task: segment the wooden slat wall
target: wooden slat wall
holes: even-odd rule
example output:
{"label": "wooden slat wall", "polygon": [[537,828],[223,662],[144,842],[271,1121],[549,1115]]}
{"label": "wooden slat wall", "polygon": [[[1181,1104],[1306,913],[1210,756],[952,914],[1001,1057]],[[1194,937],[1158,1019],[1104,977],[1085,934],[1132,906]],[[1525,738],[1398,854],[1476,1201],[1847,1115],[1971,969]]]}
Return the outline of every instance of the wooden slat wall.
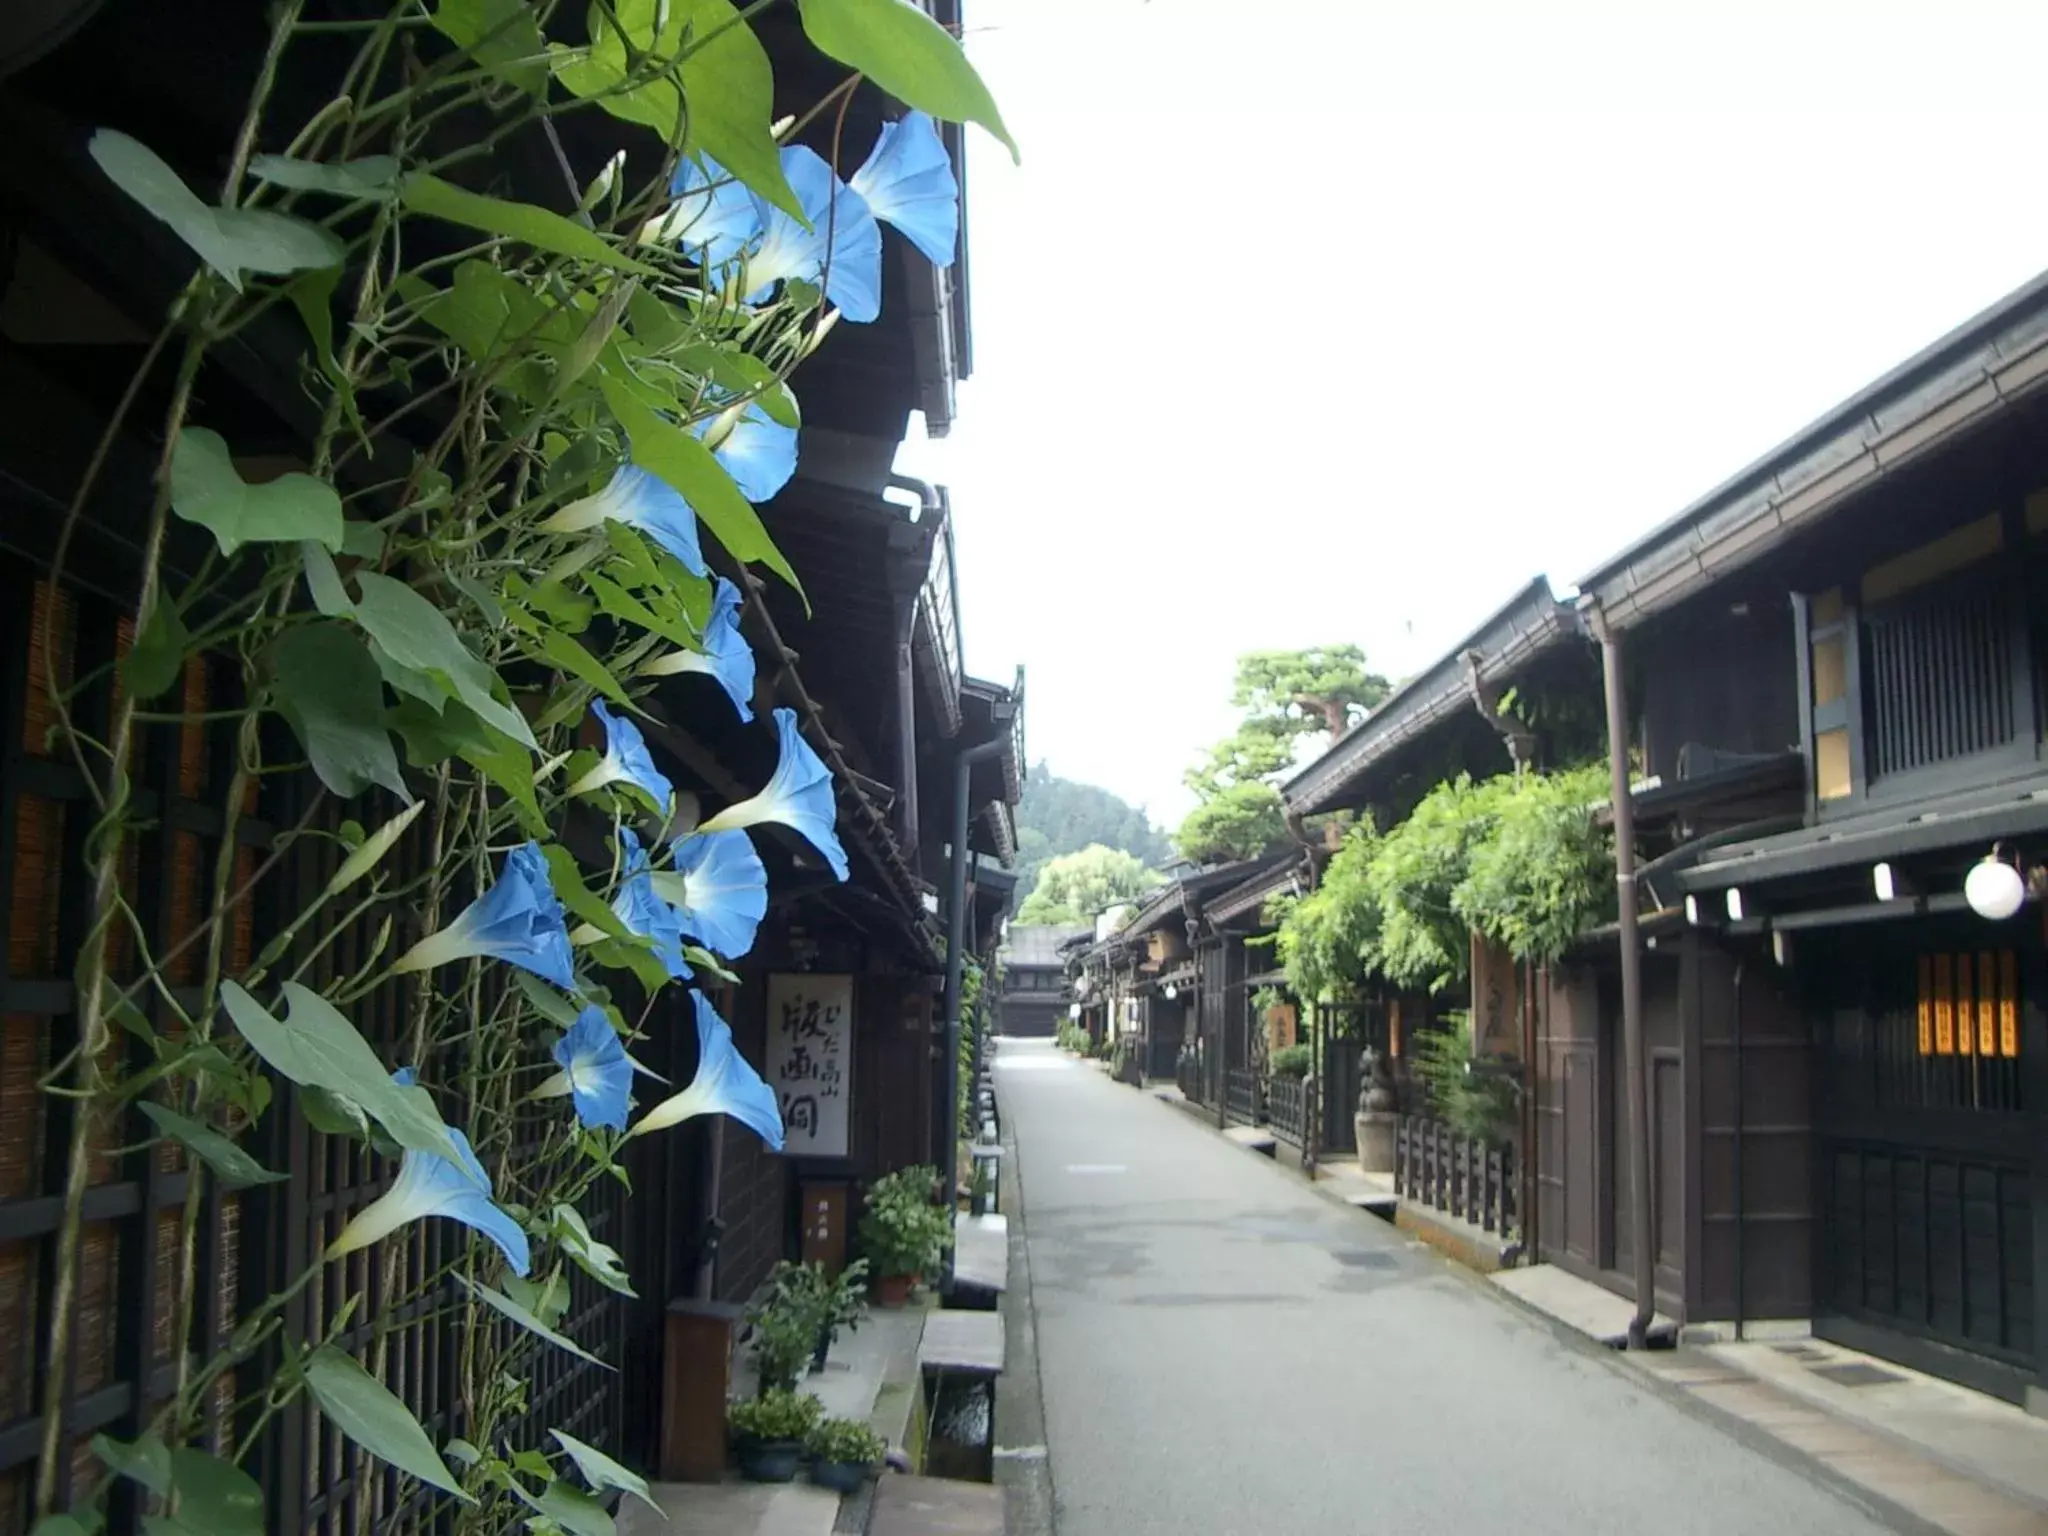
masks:
{"label": "wooden slat wall", "polygon": [[[110,669],[133,630],[110,604],[53,588],[22,562],[0,565],[0,969],[0,1536],[25,1534],[37,1447],[52,1254],[70,1123],[65,1101],[41,1093],[37,1080],[75,1041],[70,968],[86,927],[82,843],[95,814],[79,769],[51,746],[44,630],[61,687],[101,671],[74,706],[97,734],[117,699]],[[176,1349],[178,1251],[187,1176],[177,1147],[141,1148],[151,1127],[132,1114],[94,1129],[67,1421],[70,1484],[82,1494],[102,1473],[87,1444],[96,1430],[132,1437],[170,1389]],[[389,1183],[396,1166],[346,1141],[311,1132],[287,1083],[273,1083],[276,1099],[249,1148],[289,1181],[234,1194],[210,1184],[198,1233],[195,1352],[207,1353],[234,1328],[244,1298],[280,1286]],[[145,726],[138,737],[135,813],[141,828],[122,867],[122,887],[159,956],[193,933],[206,906],[223,823],[218,802],[232,769],[231,727]],[[337,1342],[367,1358],[379,1319],[390,1329],[386,1378],[438,1440],[457,1434],[461,1329],[452,1326],[447,1283],[421,1291],[456,1255],[461,1229],[430,1220],[406,1234],[396,1292],[384,1294],[381,1257],[363,1253],[331,1266],[296,1304],[289,1322],[298,1337],[316,1337],[357,1303]],[[266,1486],[274,1532],[353,1530],[359,1452],[303,1405],[272,1418],[246,1463]],[[530,1404],[520,1443],[536,1444],[556,1426],[617,1454],[626,1434],[619,1376],[533,1341],[522,1360]],[[332,844],[308,840],[274,871],[228,926],[227,971],[243,969],[279,911],[325,881],[340,853]],[[634,1303],[578,1273],[565,1326],[614,1367],[623,1362]],[[276,777],[245,804],[235,857],[238,884],[255,871],[276,825],[298,818],[308,784]],[[393,991],[355,1006],[354,1021],[395,1066],[405,1058],[402,999]],[[380,1467],[367,1486],[379,1524],[411,1529],[426,1518],[429,1500]],[[207,1439],[232,1450],[252,1410],[235,1406],[277,1363],[222,1379]],[[522,1170],[541,1144],[537,1109],[486,1162],[501,1167],[501,1196],[519,1199]],[[225,669],[194,660],[171,699],[186,711],[223,707],[232,697]],[[623,1248],[626,1191],[607,1179],[581,1205],[597,1237]],[[342,935],[307,978],[315,983],[365,960],[381,913]],[[167,963],[175,988],[200,983],[203,943]],[[116,1030],[106,1067],[133,1070],[146,1047]],[[124,928],[110,947],[115,975],[133,974],[135,945]],[[393,867],[423,867],[424,827],[417,827]],[[138,1510],[117,1498],[111,1530],[133,1531]],[[423,1079],[445,1081],[459,1062],[421,1062]],[[348,808],[372,824],[397,808],[382,803]],[[659,1311],[658,1290],[637,1305]]]}

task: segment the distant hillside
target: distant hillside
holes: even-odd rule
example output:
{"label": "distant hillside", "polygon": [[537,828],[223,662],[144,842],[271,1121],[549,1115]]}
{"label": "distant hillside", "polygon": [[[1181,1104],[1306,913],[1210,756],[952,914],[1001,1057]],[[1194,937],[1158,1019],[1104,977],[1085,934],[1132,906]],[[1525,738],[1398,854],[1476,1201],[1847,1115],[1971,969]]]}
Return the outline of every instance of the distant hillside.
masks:
{"label": "distant hillside", "polygon": [[1097,844],[1130,853],[1155,870],[1163,867],[1174,857],[1167,835],[1152,825],[1144,812],[1098,786],[1063,779],[1052,773],[1042,761],[1029,769],[1016,818],[1018,829],[1017,901],[1019,905],[1036,886],[1039,870],[1047,860]]}

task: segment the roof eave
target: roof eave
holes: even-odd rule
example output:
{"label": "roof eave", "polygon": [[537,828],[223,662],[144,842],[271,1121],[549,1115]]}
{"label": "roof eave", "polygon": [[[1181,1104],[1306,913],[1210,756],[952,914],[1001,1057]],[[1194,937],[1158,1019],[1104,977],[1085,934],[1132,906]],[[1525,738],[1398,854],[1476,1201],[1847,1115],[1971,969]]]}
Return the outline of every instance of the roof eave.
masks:
{"label": "roof eave", "polygon": [[1599,604],[1608,623],[1622,628],[1675,604],[1755,560],[1906,462],[1923,457],[2038,390],[2048,375],[2048,273],[2043,274],[1887,373],[1580,579],[1579,588]]}
{"label": "roof eave", "polygon": [[1370,769],[1402,745],[1429,731],[1444,716],[1472,705],[1466,658],[1476,655],[1480,681],[1494,684],[1510,678],[1558,641],[1580,630],[1575,610],[1557,600],[1544,576],[1535,579],[1431,666],[1397,690],[1375,710],[1281,787],[1288,809],[1301,816],[1325,812]]}

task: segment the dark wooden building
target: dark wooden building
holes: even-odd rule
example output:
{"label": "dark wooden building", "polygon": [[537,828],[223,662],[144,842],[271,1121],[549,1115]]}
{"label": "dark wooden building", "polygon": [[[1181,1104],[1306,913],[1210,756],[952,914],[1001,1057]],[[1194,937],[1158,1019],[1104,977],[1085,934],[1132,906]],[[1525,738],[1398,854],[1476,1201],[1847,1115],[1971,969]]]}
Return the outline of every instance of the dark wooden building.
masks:
{"label": "dark wooden building", "polygon": [[[776,1259],[798,1253],[798,1188],[807,1181],[850,1183],[933,1156],[944,1143],[941,882],[957,754],[987,740],[1007,745],[970,783],[971,855],[994,865],[1010,857],[1021,768],[1021,689],[975,681],[962,670],[949,506],[937,491],[911,509],[884,496],[911,409],[942,431],[969,360],[964,262],[943,273],[890,233],[880,321],[839,328],[799,378],[805,422],[799,477],[763,509],[764,520],[817,601],[811,616],[777,589],[750,587],[743,629],[759,660],[757,711],[787,706],[834,773],[851,880],[821,879],[796,842],[764,837],[774,904],[724,1006],[744,1055],[764,1061],[770,976],[852,978],[852,1109],[846,1156],[808,1162],[769,1154],[751,1134],[714,1119],[633,1146],[631,1198],[608,1181],[587,1212],[597,1236],[621,1248],[641,1294],[630,1298],[578,1277],[566,1327],[618,1374],[555,1351],[534,1364],[533,1412],[632,1464],[649,1466],[657,1427],[662,1309],[683,1296],[747,1297]],[[83,677],[131,642],[136,537],[155,454],[142,428],[123,438],[61,585],[48,580],[52,539],[100,426],[194,259],[165,228],[120,195],[84,154],[87,135],[101,124],[135,133],[198,185],[215,179],[265,45],[264,9],[217,0],[173,7],[109,0],[73,6],[80,26],[27,38],[0,19],[0,347],[0,771],[0,1402],[0,1536],[25,1531],[48,1322],[47,1261],[70,1122],[36,1080],[75,1039],[71,974],[85,908],[79,853],[91,819],[82,775],[48,748],[44,668]],[[177,1339],[159,1270],[185,1199],[182,1167],[150,1146],[140,1117],[109,1129],[85,1201],[82,1332],[64,1391],[63,1431],[74,1485],[96,1476],[91,1435],[134,1436],[162,1400],[176,1351],[214,1348],[246,1300],[266,1293],[388,1182],[391,1166],[312,1130],[281,1083],[257,1150],[287,1181],[209,1197],[202,1237],[211,1292],[192,1339]],[[148,726],[141,742],[135,880],[159,944],[175,943],[221,836],[203,795],[224,771],[228,743],[199,726]],[[273,312],[218,352],[199,381],[210,415],[252,451],[291,461],[310,431],[295,323]],[[776,757],[772,730],[742,723],[706,679],[682,677],[650,698],[649,742],[666,772],[713,807],[762,784]],[[274,1530],[352,1530],[356,1450],[329,1428],[315,1432],[303,1401],[267,1423],[247,1465],[264,1481]],[[459,1345],[440,1308],[407,1321],[395,1347],[420,1366],[395,1383],[443,1438],[460,1430],[442,1386]],[[807,48],[792,9],[762,23],[789,110],[807,105],[841,73]],[[278,779],[240,826],[240,852],[254,862],[295,815],[304,786]],[[508,144],[501,169],[527,196],[560,204],[562,179],[539,139]],[[601,167],[626,129],[586,112],[562,131],[573,164]],[[644,1063],[677,1083],[693,1071],[688,1023],[676,1014]],[[853,98],[845,141],[864,154],[887,105],[871,87]],[[231,970],[270,937],[276,914],[260,905],[229,942]],[[1003,904],[976,890],[966,941],[989,953]],[[335,1271],[334,1295],[360,1283],[367,1303],[334,1341],[356,1349],[378,1304],[365,1279]],[[215,680],[201,662],[185,678],[185,708],[203,710]],[[284,878],[323,878],[318,852],[293,856]],[[108,709],[104,685],[83,706]],[[60,654],[43,655],[46,622]]]}
{"label": "dark wooden building", "polygon": [[[1285,785],[1288,814],[1295,819],[1347,811],[1390,831],[1437,785],[1462,773],[1480,779],[1510,772],[1520,765],[1544,769],[1580,759],[1600,738],[1598,662],[1574,611],[1555,597],[1546,579],[1538,577],[1428,667],[1422,669]],[[1361,1049],[1368,1044],[1390,1056],[1405,1101],[1413,1101],[1407,1077],[1408,1043],[1416,1030],[1435,1026],[1446,1013],[1471,1006],[1476,992],[1467,978],[1434,995],[1405,990],[1375,978],[1361,997],[1340,1008],[1302,999],[1322,1085],[1324,1147],[1337,1152],[1352,1148]],[[1524,982],[1510,970],[1498,1009],[1507,1025],[1493,1043],[1505,1056],[1521,1059],[1523,1043],[1513,1023]],[[1509,689],[1526,707],[1503,712]]]}
{"label": "dark wooden building", "polygon": [[1062,945],[1093,930],[1073,927],[1011,924],[999,953],[1002,977],[999,1005],[1000,1030],[1006,1037],[1050,1037],[1056,1034],[1072,1001],[1068,994]]}
{"label": "dark wooden building", "polygon": [[[2037,281],[1884,377],[1583,580],[1589,619],[1621,646],[1633,700],[1628,729],[1653,779],[1633,797],[1644,831],[1645,1015],[1650,1045],[1658,1304],[1691,1325],[1740,1330],[1779,1320],[2021,1400],[2039,1389],[2048,1296],[2048,977],[2037,866],[2048,854],[2048,773],[2043,766],[2048,551],[2048,281]],[[1628,1289],[1627,1221],[1615,1220],[1617,1001],[1604,963],[1553,991],[1564,1179],[1542,1225],[1544,1253]]]}

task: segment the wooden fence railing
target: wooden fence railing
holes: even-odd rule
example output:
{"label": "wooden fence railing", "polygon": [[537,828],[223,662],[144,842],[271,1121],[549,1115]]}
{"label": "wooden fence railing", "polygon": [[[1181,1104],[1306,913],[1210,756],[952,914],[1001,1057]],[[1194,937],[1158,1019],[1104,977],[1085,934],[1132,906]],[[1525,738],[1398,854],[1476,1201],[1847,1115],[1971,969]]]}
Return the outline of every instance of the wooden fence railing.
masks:
{"label": "wooden fence railing", "polygon": [[1256,1124],[1260,1117],[1260,1081],[1257,1074],[1247,1069],[1229,1069],[1225,1075],[1225,1112],[1230,1120],[1243,1124]]}
{"label": "wooden fence railing", "polygon": [[1425,1116],[1403,1116],[1397,1128],[1395,1178],[1400,1198],[1412,1200],[1509,1238],[1519,1236],[1519,1215],[1515,1201],[1515,1174],[1512,1147],[1457,1135],[1447,1124]]}
{"label": "wooden fence railing", "polygon": [[1304,1144],[1307,1131],[1308,1090],[1304,1079],[1277,1075],[1268,1080],[1266,1087],[1268,1122],[1275,1133],[1298,1146]]}

